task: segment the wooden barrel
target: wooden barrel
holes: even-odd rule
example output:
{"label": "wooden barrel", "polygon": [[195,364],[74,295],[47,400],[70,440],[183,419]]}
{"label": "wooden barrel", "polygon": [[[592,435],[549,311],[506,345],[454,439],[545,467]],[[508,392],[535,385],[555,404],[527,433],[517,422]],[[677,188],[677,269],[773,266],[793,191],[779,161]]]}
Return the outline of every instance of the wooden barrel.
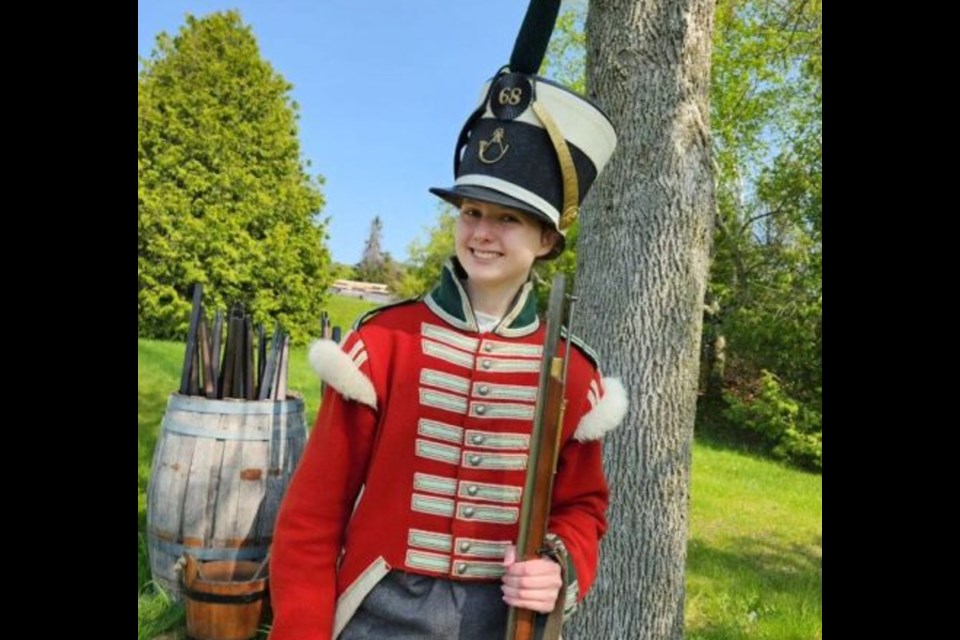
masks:
{"label": "wooden barrel", "polygon": [[200,561],[228,560],[257,562],[266,557],[270,545],[279,504],[302,453],[306,436],[301,398],[293,398],[283,401],[212,400],[201,397],[171,394],[153,459],[148,495],[147,523],[149,556],[153,578],[176,600],[180,599],[180,560],[185,551]]}

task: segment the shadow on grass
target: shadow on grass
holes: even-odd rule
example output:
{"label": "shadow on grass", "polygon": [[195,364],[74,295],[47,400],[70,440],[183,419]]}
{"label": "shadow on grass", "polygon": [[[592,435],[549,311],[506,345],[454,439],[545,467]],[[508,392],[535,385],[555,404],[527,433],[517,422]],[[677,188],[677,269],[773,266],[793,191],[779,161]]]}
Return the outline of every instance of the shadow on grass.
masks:
{"label": "shadow on grass", "polygon": [[796,543],[784,544],[742,536],[733,542],[730,549],[718,549],[696,539],[691,540],[688,546],[688,567],[700,573],[706,573],[713,579],[732,579],[746,570],[755,575],[764,586],[777,590],[791,592],[799,585],[809,585],[812,580],[820,582],[822,571],[822,558],[821,545],[822,535],[818,535],[807,545]]}
{"label": "shadow on grass", "polygon": [[[691,586],[688,595],[704,608],[687,637],[698,640],[725,640],[744,637],[817,638],[821,636],[822,580],[822,535],[817,535],[807,544],[746,537],[735,538],[723,548],[717,548],[695,538],[688,543],[687,565],[688,577],[696,586]],[[720,616],[711,607],[724,610]]]}

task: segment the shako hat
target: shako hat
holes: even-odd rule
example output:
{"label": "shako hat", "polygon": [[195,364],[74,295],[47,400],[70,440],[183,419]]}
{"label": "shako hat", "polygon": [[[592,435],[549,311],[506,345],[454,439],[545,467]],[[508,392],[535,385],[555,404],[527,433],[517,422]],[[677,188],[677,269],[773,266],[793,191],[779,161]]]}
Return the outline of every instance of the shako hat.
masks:
{"label": "shako hat", "polygon": [[[432,193],[458,206],[464,197],[513,208],[532,214],[563,234],[576,217],[581,203],[616,148],[616,134],[607,116],[593,103],[568,88],[534,74],[540,65],[556,19],[560,1],[532,0],[513,51],[509,66],[503,67],[484,85],[478,106],[465,123],[456,145],[454,161],[455,184],[448,188],[430,188]],[[558,246],[550,258],[562,252],[562,242]]]}

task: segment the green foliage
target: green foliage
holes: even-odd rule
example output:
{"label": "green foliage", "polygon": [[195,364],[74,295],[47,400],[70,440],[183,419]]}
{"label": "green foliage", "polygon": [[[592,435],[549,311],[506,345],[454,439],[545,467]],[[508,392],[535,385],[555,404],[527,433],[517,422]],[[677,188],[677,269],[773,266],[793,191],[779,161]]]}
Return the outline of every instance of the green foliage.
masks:
{"label": "green foliage", "polygon": [[426,241],[415,240],[408,248],[409,262],[403,278],[398,282],[394,290],[399,298],[413,298],[427,293],[439,280],[444,262],[455,254],[454,239],[457,212],[452,206],[442,200],[438,205],[437,221],[435,226],[425,230],[427,237]]}
{"label": "green foliage", "polygon": [[[802,404],[789,396],[775,375],[764,369],[753,393],[741,395],[733,391],[725,392],[724,397],[728,405],[725,416],[735,424],[741,425],[762,435],[776,457],[811,469],[822,470],[822,415],[814,407],[815,403]],[[818,397],[821,390],[817,389]]]}
{"label": "green foliage", "polygon": [[331,280],[345,279],[343,280],[357,280],[356,270],[354,266],[342,263],[333,263],[330,267]]}
{"label": "green foliage", "polygon": [[586,94],[585,60],[586,56],[586,37],[585,32],[586,2],[563,11],[558,17],[539,74],[562,84],[581,94]]}
{"label": "green foliage", "polygon": [[329,279],[325,224],[315,219],[324,204],[320,189],[322,177],[310,178],[302,161],[297,136],[297,106],[289,96],[291,86],[261,56],[254,36],[235,10],[199,18],[190,16],[175,38],[161,32],[150,58],[140,60],[138,76],[138,336],[182,338],[186,331],[192,283],[203,283],[205,303],[211,309],[242,302],[259,324],[279,321],[297,342],[303,342],[318,318]]}
{"label": "green foliage", "polygon": [[[777,451],[785,458],[820,467],[819,436],[815,443],[799,435],[820,432],[822,288],[822,107],[821,2],[767,3],[756,0],[722,0],[716,10],[711,91],[711,119],[717,175],[718,215],[704,329],[705,358],[703,364],[710,397],[751,398],[757,387],[769,389],[775,379],[779,395],[796,404],[798,414],[816,425],[794,431],[778,428]],[[748,418],[744,411],[734,411],[726,417]],[[725,353],[718,353],[718,345],[725,345]]]}

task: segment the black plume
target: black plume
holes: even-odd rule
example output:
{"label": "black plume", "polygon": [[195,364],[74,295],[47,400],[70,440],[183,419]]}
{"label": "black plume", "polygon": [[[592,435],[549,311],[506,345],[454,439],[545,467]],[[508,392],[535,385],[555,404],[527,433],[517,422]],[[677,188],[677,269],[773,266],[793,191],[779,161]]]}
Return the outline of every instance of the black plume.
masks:
{"label": "black plume", "polygon": [[519,33],[516,40],[510,60],[510,71],[528,74],[537,74],[543,59],[559,12],[560,0],[531,0]]}

